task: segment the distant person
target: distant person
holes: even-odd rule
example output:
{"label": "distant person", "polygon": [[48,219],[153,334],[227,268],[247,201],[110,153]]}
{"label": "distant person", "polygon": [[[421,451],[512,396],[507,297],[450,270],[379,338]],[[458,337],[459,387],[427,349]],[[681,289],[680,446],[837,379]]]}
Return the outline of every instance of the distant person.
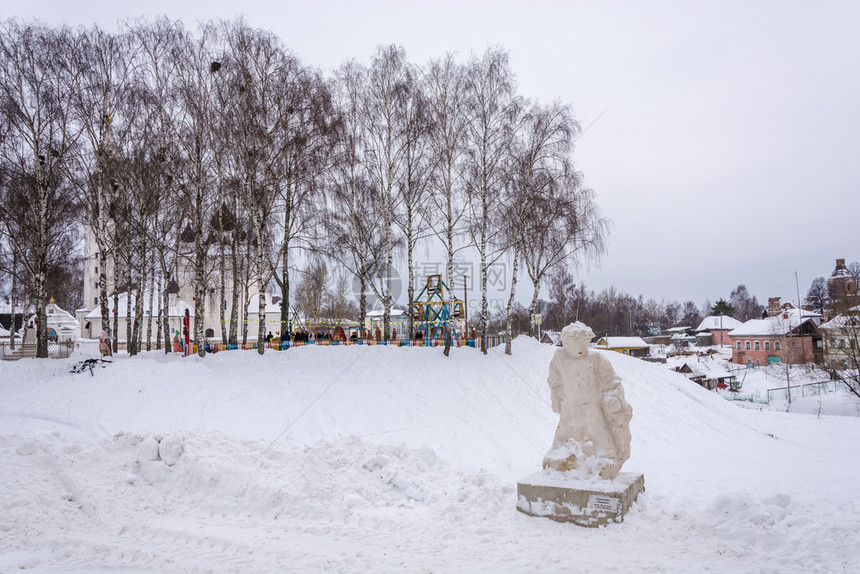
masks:
{"label": "distant person", "polygon": [[107,335],[105,331],[101,331],[99,339],[99,349],[102,360],[106,357],[112,357],[112,351],[109,343],[107,340]]}

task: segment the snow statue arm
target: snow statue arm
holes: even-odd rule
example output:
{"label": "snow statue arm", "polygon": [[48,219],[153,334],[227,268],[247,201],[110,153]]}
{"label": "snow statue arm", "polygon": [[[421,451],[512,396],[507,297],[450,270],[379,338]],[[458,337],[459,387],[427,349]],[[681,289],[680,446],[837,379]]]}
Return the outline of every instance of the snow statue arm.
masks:
{"label": "snow statue arm", "polygon": [[560,359],[557,351],[550,364],[549,369],[548,384],[550,389],[552,410],[557,413],[561,413],[562,387],[562,378],[558,366]]}
{"label": "snow statue arm", "polygon": [[613,463],[604,467],[599,474],[604,478],[611,479],[618,475],[624,462],[629,458],[631,437],[629,426],[632,415],[632,409],[626,401],[620,377],[616,373],[610,362],[603,355],[597,354],[595,358],[595,374],[602,387],[602,409],[606,422],[607,427],[612,437],[615,447],[613,455]]}

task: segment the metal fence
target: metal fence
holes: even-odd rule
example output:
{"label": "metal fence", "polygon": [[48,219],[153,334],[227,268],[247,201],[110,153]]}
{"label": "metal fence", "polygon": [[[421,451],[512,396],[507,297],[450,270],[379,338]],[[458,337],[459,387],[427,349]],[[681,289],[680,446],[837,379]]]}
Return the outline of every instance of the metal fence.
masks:
{"label": "metal fence", "polygon": [[[0,360],[15,360],[23,358],[35,358],[37,354],[37,343],[16,343],[14,350],[9,343],[0,343]],[[48,356],[51,358],[68,358],[74,350],[74,342],[69,341],[65,342],[54,342],[48,341]]]}
{"label": "metal fence", "polygon": [[[801,396],[799,397],[815,396],[837,391],[837,382],[828,380],[820,382],[793,386],[789,387],[793,397]],[[788,391],[786,387],[767,389],[768,403],[772,400],[787,400],[788,395]]]}
{"label": "metal fence", "polygon": [[768,404],[769,399],[764,398],[751,394],[730,393],[728,394],[721,394],[726,400],[735,401],[741,401],[762,404]]}

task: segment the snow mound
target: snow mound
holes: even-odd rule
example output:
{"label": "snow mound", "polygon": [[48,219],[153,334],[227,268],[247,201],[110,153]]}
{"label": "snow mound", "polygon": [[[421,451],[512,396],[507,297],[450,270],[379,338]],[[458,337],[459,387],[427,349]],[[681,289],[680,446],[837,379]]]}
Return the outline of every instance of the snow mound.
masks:
{"label": "snow mound", "polygon": [[568,570],[573,556],[582,570],[605,569],[608,555],[617,571],[847,571],[859,558],[855,537],[860,524],[860,453],[854,444],[860,430],[859,419],[743,410],[662,367],[608,352],[633,409],[631,457],[623,471],[645,473],[646,490],[621,524],[594,531],[526,516],[516,512],[516,480],[539,469],[558,421],[550,408],[546,374],[554,347],[517,339],[512,356],[459,348],[446,360],[438,349],[369,347],[308,347],[264,355],[228,351],[201,360],[146,353],[136,358],[117,357],[115,363],[91,374],[69,374],[69,361],[0,363],[0,558],[0,571],[28,568],[38,571],[89,572],[431,571],[522,572]]}

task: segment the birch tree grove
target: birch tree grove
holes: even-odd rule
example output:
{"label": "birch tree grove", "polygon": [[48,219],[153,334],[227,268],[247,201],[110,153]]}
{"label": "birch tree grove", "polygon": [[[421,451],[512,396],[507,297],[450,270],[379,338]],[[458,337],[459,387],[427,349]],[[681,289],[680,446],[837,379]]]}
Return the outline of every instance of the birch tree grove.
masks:
{"label": "birch tree grove", "polygon": [[48,330],[46,308],[48,301],[48,275],[72,253],[77,229],[73,224],[77,216],[78,203],[66,174],[65,166],[78,143],[79,133],[71,118],[71,95],[65,88],[71,70],[62,66],[53,55],[67,43],[68,29],[53,30],[37,25],[20,25],[11,20],[0,24],[0,110],[4,131],[0,147],[0,166],[3,184],[0,200],[0,232],[13,253],[16,264],[3,270],[13,274],[33,294],[37,328],[37,357],[48,357]]}
{"label": "birch tree grove", "polygon": [[[113,257],[110,230],[109,205],[114,192],[114,185],[121,176],[119,150],[115,137],[116,120],[123,115],[121,109],[127,102],[131,87],[133,66],[132,45],[127,34],[113,35],[96,27],[85,31],[61,55],[69,59],[68,66],[77,72],[68,76],[74,122],[78,124],[85,145],[77,146],[68,167],[68,179],[76,186],[78,195],[82,200],[84,221],[96,247],[99,273],[98,286],[98,301],[102,322],[109,338],[112,334],[108,302],[108,258]],[[85,300],[86,305],[93,303]]]}
{"label": "birch tree grove", "polygon": [[[103,329],[116,351],[124,347],[131,356],[154,345],[168,354],[184,343],[176,338],[186,311],[193,322],[188,339],[202,358],[211,348],[254,343],[262,355],[267,331],[278,321],[284,341],[295,329],[292,313],[335,313],[334,320],[358,319],[361,338],[368,337],[365,321],[374,304],[382,306],[382,339],[416,338],[416,295],[420,273],[443,275],[447,319],[433,318],[436,337],[444,337],[444,355],[476,331],[457,314],[471,296],[454,297],[453,288],[480,292],[475,324],[482,352],[488,352],[490,304],[506,309],[509,354],[514,314],[525,315],[518,301],[517,276],[522,268],[535,290],[530,311],[536,312],[542,283],[555,269],[572,269],[603,254],[607,224],[571,158],[578,127],[567,104],[530,102],[518,93],[507,53],[498,47],[460,62],[450,53],[421,65],[409,62],[401,45],[380,46],[364,63],[350,59],[329,76],[300,62],[277,36],[238,20],[203,23],[191,30],[178,21],[162,18],[121,23],[117,33],[94,27],[73,30],[7,20],[0,24],[0,288],[13,302],[22,298],[27,324],[37,327],[38,356],[48,356],[46,304],[64,278],[75,276],[86,296],[81,309],[92,338]],[[302,270],[305,276],[337,278],[336,304],[322,305],[319,298],[328,287],[298,298],[293,279]],[[489,271],[503,260],[512,264],[499,300],[491,300]],[[478,275],[464,286],[459,264],[473,264]],[[392,329],[395,308],[408,312],[408,324]],[[397,289],[398,271],[405,267],[405,295]],[[266,303],[270,292],[280,295],[279,311]],[[346,301],[351,281],[357,309]]]}

